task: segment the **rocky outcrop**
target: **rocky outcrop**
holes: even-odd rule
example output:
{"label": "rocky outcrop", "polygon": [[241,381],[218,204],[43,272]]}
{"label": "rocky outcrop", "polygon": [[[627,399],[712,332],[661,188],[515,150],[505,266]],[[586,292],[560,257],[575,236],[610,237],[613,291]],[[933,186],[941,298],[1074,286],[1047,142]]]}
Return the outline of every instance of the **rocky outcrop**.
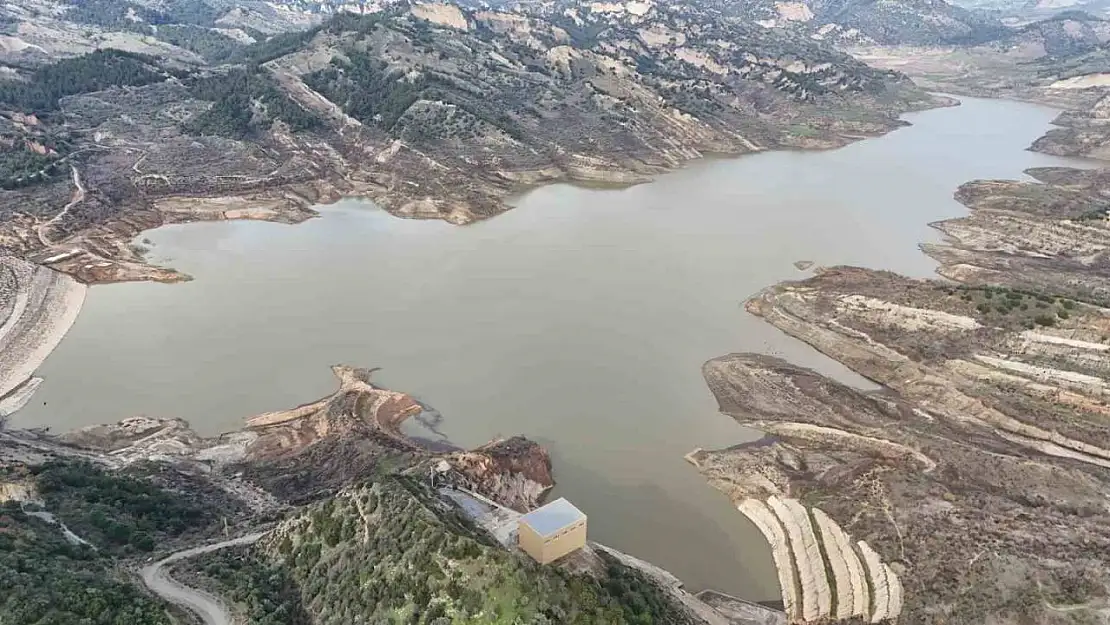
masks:
{"label": "rocky outcrop", "polygon": [[[769,524],[748,513],[753,499],[788,492],[827,514],[850,539],[826,529],[814,511],[825,559],[841,553],[842,563],[828,562],[836,593],[836,616],[850,595],[854,611],[857,599],[851,580],[861,571],[842,545],[851,545],[861,562],[870,596],[869,617],[877,621],[900,610],[907,622],[930,622],[921,615],[939,605],[959,622],[977,622],[982,614],[1013,609],[1038,582],[1053,593],[1072,593],[1071,601],[1097,604],[1110,587],[1102,554],[1110,521],[1100,502],[1110,479],[1100,467],[1042,452],[936,409],[851,389],[773,358],[734,355],[708,363],[705,375],[729,412],[756,429],[779,420],[825,423],[829,427],[881,436],[915,448],[938,464],[929,472],[910,456],[878,454],[872,448],[844,443],[833,447],[812,438],[777,434],[757,443],[717,452],[699,452],[692,458],[711,483],[731,496],[762,531]],[[781,577],[786,578],[780,539],[766,531]],[[966,575],[969,580],[958,589],[940,581],[950,575]],[[731,403],[728,387],[741,392],[742,404]],[[789,606],[792,586],[783,578],[784,600]],[[1034,571],[1050,571],[1039,582],[1026,577]],[[786,544],[795,558],[799,555],[793,539]],[[1085,545],[1092,540],[1103,546],[1090,552]],[[1045,608],[1026,604],[1024,609],[1039,613]],[[913,591],[903,596],[902,583]],[[802,606],[813,593],[801,595]],[[809,620],[803,611],[796,621]],[[796,586],[805,592],[800,576]]]}
{"label": "rocky outcrop", "polygon": [[801,602],[798,586],[798,574],[790,542],[780,520],[766,502],[756,499],[749,498],[738,503],[738,509],[758,528],[770,545],[781,589],[784,610],[792,623],[802,617]]}
{"label": "rocky outcrop", "polygon": [[335,365],[332,369],[341,384],[336,391],[323,399],[288,410],[267,413],[248,418],[246,431],[258,437],[246,448],[247,457],[270,458],[280,455],[295,454],[323,438],[365,435],[370,433],[389,439],[391,443],[401,449],[419,449],[418,445],[401,432],[400,427],[403,421],[421,411],[420,405],[409,395],[380,388],[371,383],[370,378],[373,370]]}
{"label": "rocky outcrop", "polygon": [[866,617],[870,614],[870,603],[869,582],[858,555],[854,552],[849,536],[823,511],[814,507],[811,512],[820,534],[822,544],[827,555],[826,560],[832,570],[836,592],[836,606],[835,619],[844,620],[857,616]]}
{"label": "rocky outcrop", "polygon": [[12,481],[4,481],[0,482],[0,503],[13,502],[30,502],[39,500],[39,495],[33,481],[29,480],[16,480]]}
{"label": "rocky outcrop", "polygon": [[293,457],[328,439],[372,439],[375,445],[400,452],[422,453],[422,447],[401,433],[400,426],[405,419],[419,412],[420,406],[411,396],[377,387],[370,382],[371,370],[336,365],[333,370],[340,383],[337,390],[326,398],[288,410],[266,413],[248,418],[244,428],[212,438],[198,436],[184,420],[134,417],[112,424],[89,426],[58,435],[55,439],[66,444],[103,453],[123,464],[149,459],[182,460],[224,466],[235,463],[268,462],[281,458]]}
{"label": "rocky outcrop", "polygon": [[[1074,156],[1110,160],[1110,94],[1098,100],[1094,105],[1086,109],[1066,111],[1054,119],[1054,125],[1059,126],[1050,130],[1031,145],[1032,150],[1060,156]],[[1090,85],[1076,84],[1077,88],[1105,86],[1110,85],[1110,74],[1106,74],[1102,84],[1096,83]]]}
{"label": "rocky outcrop", "polygon": [[531,510],[537,506],[546,492],[554,485],[550,456],[541,446],[527,439],[518,436],[507,439],[495,440],[472,451],[450,454],[446,459],[461,478],[461,485],[480,493],[510,508],[524,512]]}
{"label": "rocky outcrop", "polygon": [[807,512],[796,500],[780,498],[773,496],[769,500],[769,504],[786,530],[786,534],[790,543],[798,573],[798,583],[801,593],[802,616],[805,621],[816,621],[831,615],[831,591],[819,545]]}
{"label": "rocky outcrop", "polygon": [[189,455],[206,443],[192,430],[188,423],[181,419],[160,419],[145,417],[132,417],[113,424],[94,425],[59,434],[56,438],[63,443],[116,456],[125,459],[133,452],[142,455],[155,454],[169,456]]}
{"label": "rocky outcrop", "polygon": [[[1019,181],[977,181],[963,185],[957,192],[957,198],[971,209],[969,216],[933,224],[947,236],[944,244],[924,244],[921,249],[941,263],[940,274],[957,281],[973,284],[992,283],[1053,297],[1050,307],[1054,310],[1057,304],[1055,296],[1062,296],[1103,306],[1110,305],[1110,257],[1107,233],[1110,202],[1102,192],[1110,178],[1108,170],[1080,170],[1068,168],[1035,168],[1025,172],[1043,183]],[[1066,326],[1072,325],[1066,320],[1060,320]]]}

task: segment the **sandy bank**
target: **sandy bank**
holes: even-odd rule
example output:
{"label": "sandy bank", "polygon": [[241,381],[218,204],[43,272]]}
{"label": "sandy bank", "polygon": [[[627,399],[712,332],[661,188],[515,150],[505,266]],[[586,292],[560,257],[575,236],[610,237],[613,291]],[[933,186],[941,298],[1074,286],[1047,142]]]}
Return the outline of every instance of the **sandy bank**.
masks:
{"label": "sandy bank", "polygon": [[9,413],[27,401],[34,386],[30,381],[34,373],[74,323],[84,301],[87,287],[67,275],[11,257],[0,257],[0,415]]}

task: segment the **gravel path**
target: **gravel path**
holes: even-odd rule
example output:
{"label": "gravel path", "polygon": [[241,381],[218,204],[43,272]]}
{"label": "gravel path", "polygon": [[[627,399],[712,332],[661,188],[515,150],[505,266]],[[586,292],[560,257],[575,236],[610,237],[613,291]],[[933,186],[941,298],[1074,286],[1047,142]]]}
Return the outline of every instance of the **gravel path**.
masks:
{"label": "gravel path", "polygon": [[230,612],[219,598],[205,592],[188,587],[170,577],[167,570],[169,565],[181,560],[229,547],[254,543],[266,533],[260,532],[221,542],[202,546],[177,552],[142,569],[142,579],[149,589],[163,599],[197,614],[205,625],[232,625],[234,620]]}

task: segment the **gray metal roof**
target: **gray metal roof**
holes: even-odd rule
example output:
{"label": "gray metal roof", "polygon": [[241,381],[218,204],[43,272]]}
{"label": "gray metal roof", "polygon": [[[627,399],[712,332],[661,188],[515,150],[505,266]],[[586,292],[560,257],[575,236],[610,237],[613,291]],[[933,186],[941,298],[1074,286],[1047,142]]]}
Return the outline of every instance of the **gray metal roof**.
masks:
{"label": "gray metal roof", "polygon": [[561,529],[577,521],[586,519],[586,515],[564,498],[559,498],[521,517],[521,522],[528,524],[535,532],[544,537],[552,535]]}

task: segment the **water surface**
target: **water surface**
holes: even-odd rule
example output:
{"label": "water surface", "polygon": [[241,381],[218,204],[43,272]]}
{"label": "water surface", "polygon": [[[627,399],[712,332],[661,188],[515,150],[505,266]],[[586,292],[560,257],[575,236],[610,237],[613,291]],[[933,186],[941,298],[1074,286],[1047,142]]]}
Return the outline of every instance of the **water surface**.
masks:
{"label": "water surface", "polygon": [[176,285],[129,284],[94,287],[74,328],[39,372],[46,379],[32,405],[16,415],[15,424],[68,428],[140,414],[185,417],[206,435],[238,427],[246,415],[293,406],[326,394],[333,388],[329,364],[381,366],[380,383],[411,393],[443,413],[442,431],[459,445],[474,446],[499,435],[526,434],[551,448],[558,488],[589,515],[591,537],[666,567],[696,589],[710,586],[756,600],[779,598],[768,548],[755,529],[681,459],[693,447],[719,448],[755,437],[719,413],[699,373],[704,360],[734,351],[769,352],[854,382],[849,371],[742,311],[741,300],[768,284],[805,276],[791,265],[798,260],[885,268],[916,276],[931,275],[935,264],[917,250],[918,242],[937,239],[926,223],[966,212],[951,196],[958,185],[976,177],[1018,178],[1024,168],[1067,162],[1023,150],[1047,128],[1056,111],[1027,104],[964,98],[964,106],[909,115],[914,126],[830,152],[781,152],[699,162],[648,184],[618,191],[551,186],[529,193],[506,215],[465,228],[393,218],[363,201],[345,201],[321,208],[323,217],[298,226],[240,222],[172,226],[151,232],[152,257],[196,276],[194,282]]}

